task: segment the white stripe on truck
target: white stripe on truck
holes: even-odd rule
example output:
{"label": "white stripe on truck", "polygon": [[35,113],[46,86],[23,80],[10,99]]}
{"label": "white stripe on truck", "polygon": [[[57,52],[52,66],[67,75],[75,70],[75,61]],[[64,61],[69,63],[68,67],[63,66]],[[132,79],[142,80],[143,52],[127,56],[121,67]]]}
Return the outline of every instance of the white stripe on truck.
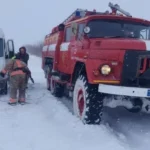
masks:
{"label": "white stripe on truck", "polygon": [[47,51],[48,46],[46,46],[48,45],[44,46],[42,50],[45,51]]}
{"label": "white stripe on truck", "polygon": [[68,49],[70,42],[66,42],[68,43],[62,43],[60,47],[60,51],[68,51]]}
{"label": "white stripe on truck", "polygon": [[[56,44],[50,44],[49,46],[45,46],[43,47],[43,51],[47,51],[47,49],[48,47],[48,51],[55,51],[56,49]],[[60,46],[60,51],[68,51],[68,49],[70,42],[66,42],[68,43],[62,43]]]}
{"label": "white stripe on truck", "polygon": [[53,44],[49,45],[49,46],[48,50],[51,51],[55,51],[56,49],[56,44]]}

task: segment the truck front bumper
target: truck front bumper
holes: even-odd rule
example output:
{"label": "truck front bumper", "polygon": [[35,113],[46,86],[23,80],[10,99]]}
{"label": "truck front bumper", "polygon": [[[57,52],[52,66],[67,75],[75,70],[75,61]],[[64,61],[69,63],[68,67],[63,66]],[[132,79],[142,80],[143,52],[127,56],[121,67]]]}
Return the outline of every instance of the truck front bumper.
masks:
{"label": "truck front bumper", "polygon": [[135,87],[131,87],[119,86],[113,85],[99,84],[98,88],[98,92],[99,92],[107,94],[122,96],[126,96],[137,97],[142,97],[149,98],[150,96],[150,88],[145,88]]}

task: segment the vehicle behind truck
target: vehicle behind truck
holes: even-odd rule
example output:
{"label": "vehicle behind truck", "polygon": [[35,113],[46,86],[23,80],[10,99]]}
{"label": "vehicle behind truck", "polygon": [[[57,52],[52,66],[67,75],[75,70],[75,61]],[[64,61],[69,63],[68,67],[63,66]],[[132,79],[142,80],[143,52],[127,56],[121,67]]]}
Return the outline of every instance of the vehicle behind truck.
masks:
{"label": "vehicle behind truck", "polygon": [[[54,96],[59,97],[67,96],[73,100],[73,106],[74,114],[80,118],[84,124],[100,124],[104,105],[113,108],[121,106],[132,112],[144,111],[148,113],[150,112],[150,48],[150,21],[143,19],[133,17],[119,6],[119,5],[108,4],[112,11],[101,12],[78,9],[74,12],[62,23],[52,29],[51,33],[45,36],[44,45],[42,53],[42,65],[45,75],[47,84],[47,88]],[[121,13],[117,13],[118,10]]]}
{"label": "vehicle behind truck", "polygon": [[[14,56],[14,44],[13,40],[9,39],[10,40],[6,40],[5,35],[2,29],[0,29],[0,70],[2,70],[9,59],[13,56]],[[1,76],[0,81],[0,94],[7,94],[8,90],[8,79],[7,77],[3,79]]]}

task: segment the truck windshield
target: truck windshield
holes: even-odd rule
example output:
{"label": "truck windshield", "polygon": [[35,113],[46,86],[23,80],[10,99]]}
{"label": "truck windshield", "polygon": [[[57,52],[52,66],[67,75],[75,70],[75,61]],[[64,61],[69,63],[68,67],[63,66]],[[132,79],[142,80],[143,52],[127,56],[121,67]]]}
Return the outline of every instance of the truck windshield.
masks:
{"label": "truck windshield", "polygon": [[4,51],[3,43],[3,39],[0,38],[0,57],[3,57]]}
{"label": "truck windshield", "polygon": [[123,20],[91,20],[87,25],[89,28],[90,26],[90,33],[88,33],[88,37],[91,38],[125,38],[135,38],[147,40],[150,39],[150,25],[148,25],[140,23],[134,22]]}

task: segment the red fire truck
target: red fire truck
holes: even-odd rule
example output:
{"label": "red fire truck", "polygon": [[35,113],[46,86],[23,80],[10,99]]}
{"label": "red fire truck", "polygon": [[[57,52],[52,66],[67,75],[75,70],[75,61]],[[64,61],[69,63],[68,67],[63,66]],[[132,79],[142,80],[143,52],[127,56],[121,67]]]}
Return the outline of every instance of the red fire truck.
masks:
{"label": "red fire truck", "polygon": [[73,100],[73,106],[74,114],[80,118],[84,124],[98,124],[101,122],[101,118],[104,106],[108,106],[113,108],[119,106],[123,106],[131,112],[135,112],[144,111],[148,113],[150,112],[150,100],[149,102],[150,93],[150,21],[133,17],[127,12],[121,8],[116,4],[108,3],[112,11],[101,12],[78,9],[69,16],[64,22],[53,28],[50,34],[46,35],[42,52],[42,67],[45,73],[47,84],[47,88],[54,96],[58,97],[67,96]]}

